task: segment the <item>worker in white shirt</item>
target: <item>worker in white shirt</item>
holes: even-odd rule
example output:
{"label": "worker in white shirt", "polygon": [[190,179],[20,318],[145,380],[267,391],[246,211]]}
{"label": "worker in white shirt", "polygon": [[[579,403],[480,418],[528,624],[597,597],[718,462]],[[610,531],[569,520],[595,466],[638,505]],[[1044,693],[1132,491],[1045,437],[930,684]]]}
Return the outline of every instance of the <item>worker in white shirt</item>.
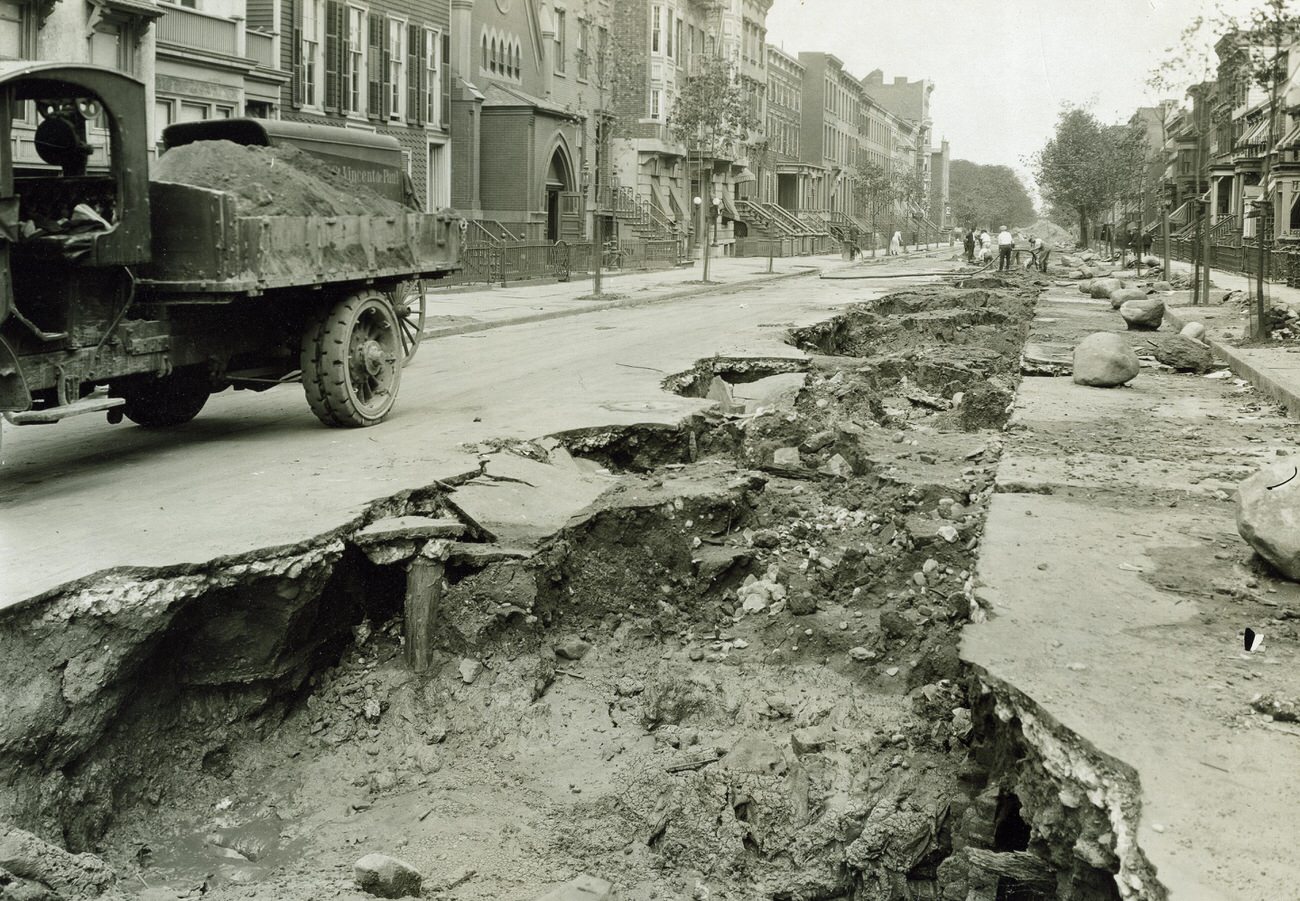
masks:
{"label": "worker in white shirt", "polygon": [[998,271],[1010,271],[1011,265],[1012,251],[1014,247],[1014,239],[1008,228],[1004,225],[1001,229],[997,237],[997,241],[999,254],[999,262]]}

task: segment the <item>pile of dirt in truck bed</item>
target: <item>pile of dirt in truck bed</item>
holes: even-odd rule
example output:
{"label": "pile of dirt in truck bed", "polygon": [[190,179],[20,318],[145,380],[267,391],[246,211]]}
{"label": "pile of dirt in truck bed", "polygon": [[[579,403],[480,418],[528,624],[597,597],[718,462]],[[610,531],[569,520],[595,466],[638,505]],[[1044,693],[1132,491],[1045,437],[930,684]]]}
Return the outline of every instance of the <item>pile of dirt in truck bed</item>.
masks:
{"label": "pile of dirt in truck bed", "polygon": [[181,183],[226,192],[235,196],[238,214],[242,216],[363,215],[396,215],[405,211],[399,204],[381,196],[365,185],[349,181],[333,167],[297,148],[288,146],[264,147],[242,145],[227,141],[201,141],[167,150],[154,164],[151,174],[152,180]]}

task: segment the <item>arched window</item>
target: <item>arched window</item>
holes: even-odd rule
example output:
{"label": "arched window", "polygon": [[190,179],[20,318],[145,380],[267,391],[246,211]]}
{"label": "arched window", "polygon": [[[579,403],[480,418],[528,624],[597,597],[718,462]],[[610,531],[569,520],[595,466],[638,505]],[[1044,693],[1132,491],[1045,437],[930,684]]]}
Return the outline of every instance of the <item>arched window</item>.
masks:
{"label": "arched window", "polygon": [[500,46],[494,37],[491,46],[491,70],[499,73],[501,64],[500,55]]}
{"label": "arched window", "polygon": [[482,67],[486,69],[489,63],[488,52],[488,39],[485,33],[482,37]]}
{"label": "arched window", "polygon": [[514,56],[515,78],[521,78],[521,51],[518,42],[515,47]]}

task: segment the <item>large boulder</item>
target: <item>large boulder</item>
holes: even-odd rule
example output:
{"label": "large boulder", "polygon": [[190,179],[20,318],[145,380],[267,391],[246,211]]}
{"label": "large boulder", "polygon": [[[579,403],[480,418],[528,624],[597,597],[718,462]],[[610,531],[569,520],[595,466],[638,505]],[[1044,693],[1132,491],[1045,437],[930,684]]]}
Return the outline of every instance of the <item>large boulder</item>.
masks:
{"label": "large boulder", "polygon": [[1206,328],[1201,322],[1193,321],[1185,324],[1181,329],[1179,334],[1197,341],[1204,341],[1206,333]]}
{"label": "large boulder", "polygon": [[1166,281],[1155,281],[1150,286],[1150,290],[1157,292],[1169,292],[1173,290],[1171,283]]}
{"label": "large boulder", "polygon": [[1081,293],[1090,296],[1092,287],[1093,279],[1089,277],[1085,277],[1082,281],[1079,282],[1078,287]]}
{"label": "large boulder", "polygon": [[1095,299],[1109,299],[1111,293],[1124,287],[1123,283],[1120,279],[1111,277],[1095,278],[1090,287],[1090,296]]}
{"label": "large boulder", "polygon": [[1156,347],[1154,355],[1158,361],[1178,371],[1204,373],[1213,368],[1213,359],[1209,348],[1199,341],[1180,333],[1163,340]]}
{"label": "large boulder", "polygon": [[354,865],[354,875],[357,886],[362,890],[377,897],[392,899],[407,897],[420,897],[423,876],[408,863],[381,853],[372,853],[361,858]]}
{"label": "large boulder", "polygon": [[1141,331],[1153,331],[1159,328],[1163,319],[1165,304],[1158,296],[1150,295],[1140,299],[1129,300],[1123,303],[1119,308],[1120,313],[1130,330]]}
{"label": "large boulder", "polygon": [[1300,457],[1289,457],[1265,464],[1258,472],[1238,485],[1236,522],[1239,534],[1262,557],[1289,579],[1300,582],[1300,467]]}
{"label": "large boulder", "polygon": [[1126,302],[1132,300],[1140,300],[1148,296],[1145,289],[1133,287],[1128,288],[1122,288],[1111,293],[1110,298],[1112,309],[1118,309]]}
{"label": "large boulder", "polygon": [[1102,332],[1087,336],[1074,348],[1073,381],[1077,384],[1096,387],[1117,387],[1129,382],[1138,374],[1140,366],[1137,355],[1123,336],[1112,332]]}

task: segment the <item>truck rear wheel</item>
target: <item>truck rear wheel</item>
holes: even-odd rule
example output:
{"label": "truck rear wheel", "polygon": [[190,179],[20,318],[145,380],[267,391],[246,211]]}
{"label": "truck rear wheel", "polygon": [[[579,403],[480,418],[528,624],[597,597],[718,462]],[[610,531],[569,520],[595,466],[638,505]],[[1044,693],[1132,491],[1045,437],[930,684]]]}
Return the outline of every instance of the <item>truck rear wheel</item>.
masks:
{"label": "truck rear wheel", "polygon": [[177,371],[162,377],[138,381],[123,389],[123,412],[128,419],[142,427],[157,428],[176,426],[189,422],[201,411],[211,393],[211,387],[206,372]]}
{"label": "truck rear wheel", "polygon": [[389,298],[376,291],[362,291],[336,303],[325,316],[310,325],[304,334],[300,360],[303,382],[308,403],[315,415],[327,425],[345,427],[368,427],[383,421],[390,413],[396,398],[405,357],[398,320]]}
{"label": "truck rear wheel", "polygon": [[404,355],[403,365],[409,364],[421,342],[426,321],[427,302],[424,283],[421,279],[401,283],[394,292],[394,306],[398,319]]}

